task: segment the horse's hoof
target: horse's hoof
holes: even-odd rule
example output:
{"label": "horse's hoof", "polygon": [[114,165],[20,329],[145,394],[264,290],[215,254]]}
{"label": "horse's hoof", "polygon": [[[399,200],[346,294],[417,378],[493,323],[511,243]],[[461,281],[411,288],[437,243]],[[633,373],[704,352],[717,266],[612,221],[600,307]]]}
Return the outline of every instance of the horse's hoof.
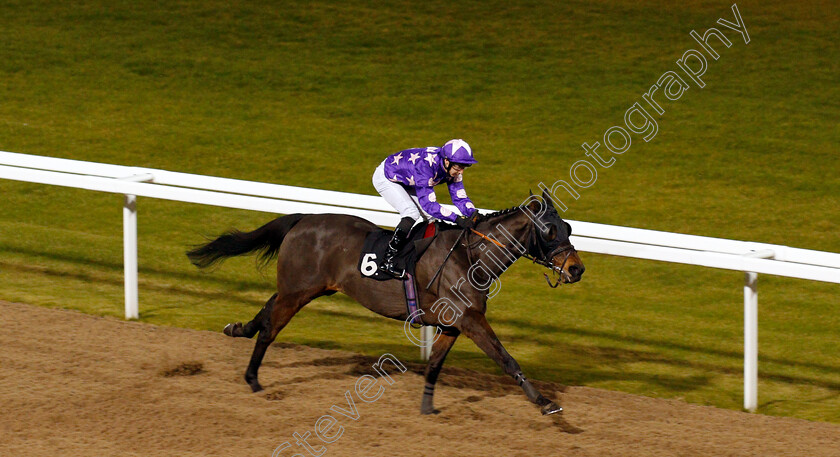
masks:
{"label": "horse's hoof", "polygon": [[435,409],[434,407],[429,407],[431,408],[421,408],[421,414],[424,415],[435,415],[440,413],[440,410]]}
{"label": "horse's hoof", "polygon": [[553,402],[551,402],[541,407],[541,413],[544,415],[549,415],[558,413],[562,413],[563,409],[560,406]]}
{"label": "horse's hoof", "polygon": [[263,388],[260,384],[257,376],[246,373],[245,378],[246,383],[247,383],[254,393],[259,392],[263,390]]}
{"label": "horse's hoof", "polygon": [[235,329],[242,326],[242,324],[237,322],[236,324],[230,323],[228,324],[224,327],[223,332],[226,335],[231,337],[235,337],[234,332]]}

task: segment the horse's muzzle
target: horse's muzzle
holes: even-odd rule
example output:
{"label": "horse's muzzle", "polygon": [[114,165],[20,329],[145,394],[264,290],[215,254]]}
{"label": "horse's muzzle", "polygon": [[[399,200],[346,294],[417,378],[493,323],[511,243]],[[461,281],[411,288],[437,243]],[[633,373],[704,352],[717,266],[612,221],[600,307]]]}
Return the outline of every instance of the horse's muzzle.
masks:
{"label": "horse's muzzle", "polygon": [[566,270],[568,274],[566,276],[563,281],[568,284],[573,283],[580,281],[581,277],[585,270],[584,264],[575,264],[568,266]]}
{"label": "horse's muzzle", "polygon": [[558,273],[563,284],[567,284],[579,282],[585,270],[584,266],[578,255],[577,251],[572,246],[571,250],[567,250],[565,254],[559,254],[554,257],[554,270]]}

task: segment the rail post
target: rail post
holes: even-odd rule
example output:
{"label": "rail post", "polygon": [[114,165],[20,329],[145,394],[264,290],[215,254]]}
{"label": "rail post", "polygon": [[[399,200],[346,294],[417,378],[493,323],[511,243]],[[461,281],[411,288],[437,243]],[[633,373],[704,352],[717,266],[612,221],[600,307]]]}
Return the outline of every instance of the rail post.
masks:
{"label": "rail post", "polygon": [[[123,214],[124,264],[125,319],[139,319],[138,274],[138,247],[137,224],[136,195],[124,194]],[[138,174],[119,179],[134,182],[148,182],[153,181],[153,174]]]}
{"label": "rail post", "polygon": [[139,318],[138,279],[138,253],[136,201],[136,195],[124,195],[123,218],[124,252],[124,272],[125,294],[125,319],[135,319]]}
{"label": "rail post", "polygon": [[421,346],[421,359],[424,361],[428,361],[430,357],[432,350],[432,343],[430,343],[434,340],[435,332],[435,326],[423,326],[421,332],[421,341],[423,342],[423,346]]}
{"label": "rail post", "polygon": [[[745,272],[744,297],[744,409],[750,412],[755,412],[757,408],[758,358],[758,316],[757,273],[753,272]],[[744,255],[748,257],[765,258],[774,258],[776,253],[772,250],[768,250],[754,251]]]}
{"label": "rail post", "polygon": [[758,341],[758,318],[757,273],[751,272],[745,272],[744,297],[744,409],[750,412],[755,412],[757,408],[757,389]]}

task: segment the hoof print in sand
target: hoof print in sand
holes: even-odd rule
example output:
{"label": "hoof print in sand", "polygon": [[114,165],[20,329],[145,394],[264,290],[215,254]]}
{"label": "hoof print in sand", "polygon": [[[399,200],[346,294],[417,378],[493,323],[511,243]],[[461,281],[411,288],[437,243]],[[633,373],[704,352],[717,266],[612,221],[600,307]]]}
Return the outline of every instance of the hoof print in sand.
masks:
{"label": "hoof print in sand", "polygon": [[184,376],[193,376],[204,372],[203,365],[201,362],[185,362],[171,368],[165,369],[161,371],[161,375],[165,377]]}

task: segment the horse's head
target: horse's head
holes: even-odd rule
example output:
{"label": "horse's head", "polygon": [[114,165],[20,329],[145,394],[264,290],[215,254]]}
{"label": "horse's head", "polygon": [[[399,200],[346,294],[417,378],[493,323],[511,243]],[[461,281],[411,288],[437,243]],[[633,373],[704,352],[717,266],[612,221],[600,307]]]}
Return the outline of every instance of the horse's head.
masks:
{"label": "horse's head", "polygon": [[530,219],[533,227],[527,248],[530,255],[540,263],[546,266],[559,275],[563,283],[573,283],[580,280],[585,268],[577,252],[569,239],[572,232],[571,226],[561,218],[555,208],[549,195],[544,190],[541,201],[532,194],[526,205],[521,206]]}

